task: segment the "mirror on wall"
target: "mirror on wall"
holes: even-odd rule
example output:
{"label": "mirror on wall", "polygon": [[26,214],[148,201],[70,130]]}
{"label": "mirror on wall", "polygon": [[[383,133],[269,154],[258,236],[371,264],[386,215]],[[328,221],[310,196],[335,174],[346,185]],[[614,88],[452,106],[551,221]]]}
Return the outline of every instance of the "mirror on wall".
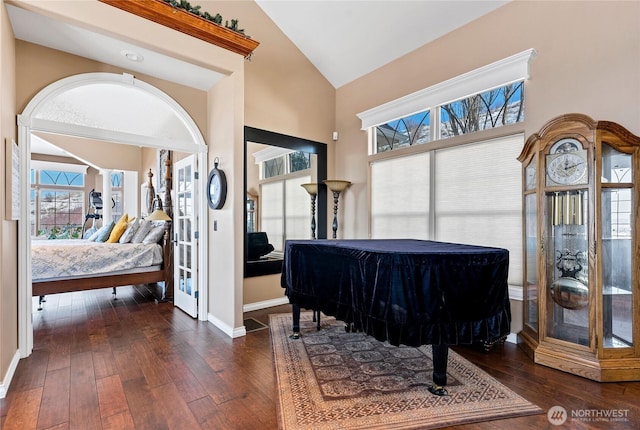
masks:
{"label": "mirror on wall", "polygon": [[[245,277],[260,276],[281,273],[284,244],[287,239],[311,239],[311,197],[301,185],[308,182],[321,183],[326,178],[327,164],[326,145],[322,143],[245,126],[245,193],[246,197],[245,214]],[[316,230],[316,238],[326,238],[327,209],[326,205],[326,188],[319,187],[315,210]]]}

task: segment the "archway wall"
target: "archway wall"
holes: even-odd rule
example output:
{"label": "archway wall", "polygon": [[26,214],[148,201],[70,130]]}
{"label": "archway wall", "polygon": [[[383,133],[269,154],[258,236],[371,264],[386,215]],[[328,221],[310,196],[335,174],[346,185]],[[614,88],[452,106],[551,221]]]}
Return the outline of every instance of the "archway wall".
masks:
{"label": "archway wall", "polygon": [[[174,31],[104,4],[93,2],[38,2],[34,3],[18,2],[20,6],[44,15],[60,17],[64,20],[77,25],[86,26],[90,23],[101,32],[118,35],[118,37],[143,47],[160,51],[165,54],[209,68],[227,76],[232,76],[245,68],[245,61],[241,56]],[[17,83],[17,111],[22,112],[34,96],[49,84],[76,74],[91,72],[130,73],[125,70],[24,42],[16,41],[16,70],[30,70]],[[194,121],[207,142],[209,150],[214,149],[212,153],[229,151],[233,154],[234,148],[242,148],[242,127],[244,123],[244,100],[227,99],[220,107],[224,110],[232,110],[230,117],[239,124],[231,127],[232,133],[210,145],[209,141],[213,113],[209,111],[207,92],[187,87],[136,73],[135,77],[160,89],[180,104]],[[242,312],[242,301],[237,299],[234,291],[228,298],[222,297],[221,308],[232,309],[231,316],[200,314],[200,318],[210,319],[217,325],[222,325],[231,336],[236,332],[236,314]],[[232,211],[239,207],[239,213],[230,212],[229,219],[242,218],[242,196],[231,191],[227,197],[227,206]],[[231,164],[226,168],[230,172],[243,172],[243,157],[229,156],[226,161]],[[227,284],[218,288],[236,289],[241,292],[241,277],[235,280],[236,272],[241,274],[241,269],[232,271]],[[201,298],[205,298],[207,289],[215,289],[219,282],[215,276],[210,283],[205,280],[201,285]],[[243,97],[243,79],[239,79],[240,90],[236,86],[229,97]],[[199,242],[211,248],[208,241],[208,232],[201,230]],[[229,253],[224,244],[215,247],[217,253]],[[205,156],[200,167],[206,176],[208,160]],[[242,263],[242,249],[238,247],[236,260]],[[235,223],[223,224],[232,231],[236,231]],[[207,219],[208,209],[201,212],[201,219]],[[200,267],[205,267],[206,261],[200,261]],[[100,16],[100,20],[95,20],[95,16]]]}
{"label": "archway wall", "polygon": [[[0,398],[5,397],[10,381],[19,359],[18,349],[17,283],[17,258],[16,254],[17,242],[17,221],[5,220],[5,188],[3,185],[0,189],[0,211],[1,215],[0,228],[0,299],[0,338]],[[4,3],[0,7],[0,141],[3,149],[0,156],[0,176],[4,185],[5,171],[5,139],[17,139],[16,132],[15,110],[16,102],[15,85],[16,79],[15,66],[15,43]]]}
{"label": "archway wall", "polygon": [[[132,72],[91,60],[22,41],[16,41],[16,70],[28,70],[28,73],[20,73],[16,89],[17,112],[23,112],[38,93],[48,86],[80,74],[103,73],[115,74],[117,76]],[[163,91],[180,105],[188,114],[206,139],[207,115],[206,92],[138,73],[134,73],[135,78]]]}

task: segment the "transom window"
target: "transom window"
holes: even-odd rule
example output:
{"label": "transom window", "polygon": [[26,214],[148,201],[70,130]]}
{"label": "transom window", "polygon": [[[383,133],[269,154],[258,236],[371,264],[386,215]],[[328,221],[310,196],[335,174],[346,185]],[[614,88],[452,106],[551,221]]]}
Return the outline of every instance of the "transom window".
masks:
{"label": "transom window", "polygon": [[[373,134],[375,153],[385,152],[405,147],[427,143],[433,140],[437,140],[516,123],[524,120],[524,82],[520,81],[474,95],[454,102],[431,108],[416,114],[411,115],[376,126]],[[439,126],[432,129],[431,118],[437,116],[431,112],[437,112],[440,119]]]}
{"label": "transom window", "polygon": [[299,152],[291,152],[287,154],[260,162],[261,178],[264,179],[285,175],[308,169],[311,168],[310,153]]}
{"label": "transom window", "polygon": [[113,209],[112,210],[112,217],[113,221],[117,222],[123,214],[123,180],[124,176],[123,172],[112,172],[110,176],[111,180],[112,194],[111,193]]}
{"label": "transom window", "polygon": [[524,120],[524,81],[519,82],[481,93],[455,102],[440,106],[440,138],[442,139],[488,129],[495,128],[505,125],[517,123]]}
{"label": "transom window", "polygon": [[431,126],[430,121],[430,111],[426,111],[386,123],[375,127],[375,142],[376,152],[383,152],[405,147],[429,142],[431,140],[430,133]]}

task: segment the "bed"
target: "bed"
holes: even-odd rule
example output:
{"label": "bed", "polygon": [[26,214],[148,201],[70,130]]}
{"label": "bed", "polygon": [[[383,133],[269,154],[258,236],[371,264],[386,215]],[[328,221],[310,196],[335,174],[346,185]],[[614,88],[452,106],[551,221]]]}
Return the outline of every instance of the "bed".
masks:
{"label": "bed", "polygon": [[32,240],[32,295],[42,297],[51,294],[120,286],[164,282],[170,274],[164,264],[168,256],[170,241],[163,238],[161,243],[146,244],[142,243],[112,243],[92,242],[81,239],[53,240]]}
{"label": "bed", "polygon": [[[80,239],[32,240],[32,295],[39,298],[39,311],[46,295],[112,287],[115,296],[117,286],[163,283],[158,301],[171,301],[173,297],[173,275],[171,229],[171,222],[153,223],[163,228],[163,233],[159,239],[150,243],[107,243]],[[152,212],[155,194],[150,173],[148,186],[150,193],[148,212]],[[165,211],[170,217],[172,204],[170,192],[166,191],[164,201]],[[167,190],[171,190],[170,159],[167,163],[165,183]]]}

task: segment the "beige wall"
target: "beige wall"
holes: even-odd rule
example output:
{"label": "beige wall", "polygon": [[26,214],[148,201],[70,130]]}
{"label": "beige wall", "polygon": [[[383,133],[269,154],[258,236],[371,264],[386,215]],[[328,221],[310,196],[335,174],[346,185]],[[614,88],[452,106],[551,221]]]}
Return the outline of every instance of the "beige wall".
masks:
{"label": "beige wall", "polygon": [[127,70],[30,43],[18,40],[16,44],[16,70],[18,70],[17,91],[17,112],[22,112],[30,100],[40,91],[48,85],[59,80],[76,74],[100,72],[121,74],[128,73],[143,81],[160,89],[172,97],[186,110],[196,123],[201,132],[205,135],[207,120],[206,92]]}
{"label": "beige wall", "polygon": [[[106,142],[93,139],[89,139],[46,133],[32,133],[60,148],[76,156],[81,160],[104,169],[117,169],[133,171],[139,171],[140,175],[144,177],[141,162],[142,148],[132,145],[125,145],[117,143]],[[153,173],[157,175],[157,162],[152,168]]]}
{"label": "beige wall", "polygon": [[[245,63],[245,102],[244,106],[245,124],[249,126],[321,142],[332,145],[331,135],[335,127],[335,90],[329,83],[262,11],[253,1],[236,1],[208,2],[201,2],[203,10],[216,11],[226,18],[239,18],[240,27],[245,29],[246,33],[260,42],[251,60]],[[280,285],[279,276],[263,276],[244,280],[243,305],[251,304],[283,297],[283,290]],[[240,216],[236,222],[245,222]]]}
{"label": "beige wall", "polygon": [[334,128],[335,90],[299,50],[275,25],[254,1],[201,1],[202,9],[215,13],[219,12],[225,19],[239,18],[239,27],[245,29],[246,34],[260,42],[251,59],[245,63],[245,101],[244,108],[246,125],[326,143],[330,143]]}
{"label": "beige wall", "polygon": [[[10,382],[5,379],[12,362],[17,356],[18,341],[17,334],[17,265],[17,221],[5,221],[5,188],[3,185],[0,189],[0,204],[2,220],[0,224],[0,241],[2,245],[0,252],[0,363],[0,382],[4,391],[7,387],[3,384]],[[13,34],[4,4],[0,8],[0,137],[3,149],[0,156],[0,176],[4,185],[5,165],[5,140],[17,140],[15,116],[15,46]]]}
{"label": "beige wall", "polygon": [[[640,2],[554,2],[514,1],[492,13],[409,54],[337,90],[336,105],[336,125],[340,138],[335,147],[334,158],[329,160],[340,178],[354,182],[341,198],[343,237],[366,238],[368,234],[368,172],[367,137],[356,114],[533,47],[538,52],[530,67],[531,78],[526,83],[526,120],[521,127],[527,137],[556,115],[572,112],[584,113],[597,120],[617,121],[635,134],[640,133]],[[513,302],[514,321],[512,331],[517,332],[522,323],[521,302]]]}
{"label": "beige wall", "polygon": [[527,136],[535,132],[548,120],[563,113],[580,112],[597,119],[616,121],[636,134],[640,134],[640,55],[640,2],[555,2],[515,1],[478,20],[423,47],[337,90],[336,107],[336,127],[340,136],[334,156],[329,163],[334,165],[337,175],[355,183],[346,191],[341,208],[346,219],[342,225],[345,237],[366,237],[368,229],[367,180],[367,137],[356,114],[533,47],[538,52],[530,67],[531,78],[525,83],[526,107],[524,130]]}
{"label": "beige wall", "polygon": [[225,325],[234,328],[242,326],[242,310],[243,260],[243,238],[244,224],[240,222],[243,218],[244,195],[243,190],[243,145],[243,119],[235,117],[242,114],[242,109],[234,104],[243,102],[243,74],[241,70],[225,78],[210,90],[208,99],[211,118],[209,128],[210,138],[209,142],[208,163],[213,168],[215,157],[219,159],[219,168],[225,172],[227,183],[227,197],[224,207],[219,210],[208,210],[209,220],[209,259],[208,263],[209,283],[209,313]]}

